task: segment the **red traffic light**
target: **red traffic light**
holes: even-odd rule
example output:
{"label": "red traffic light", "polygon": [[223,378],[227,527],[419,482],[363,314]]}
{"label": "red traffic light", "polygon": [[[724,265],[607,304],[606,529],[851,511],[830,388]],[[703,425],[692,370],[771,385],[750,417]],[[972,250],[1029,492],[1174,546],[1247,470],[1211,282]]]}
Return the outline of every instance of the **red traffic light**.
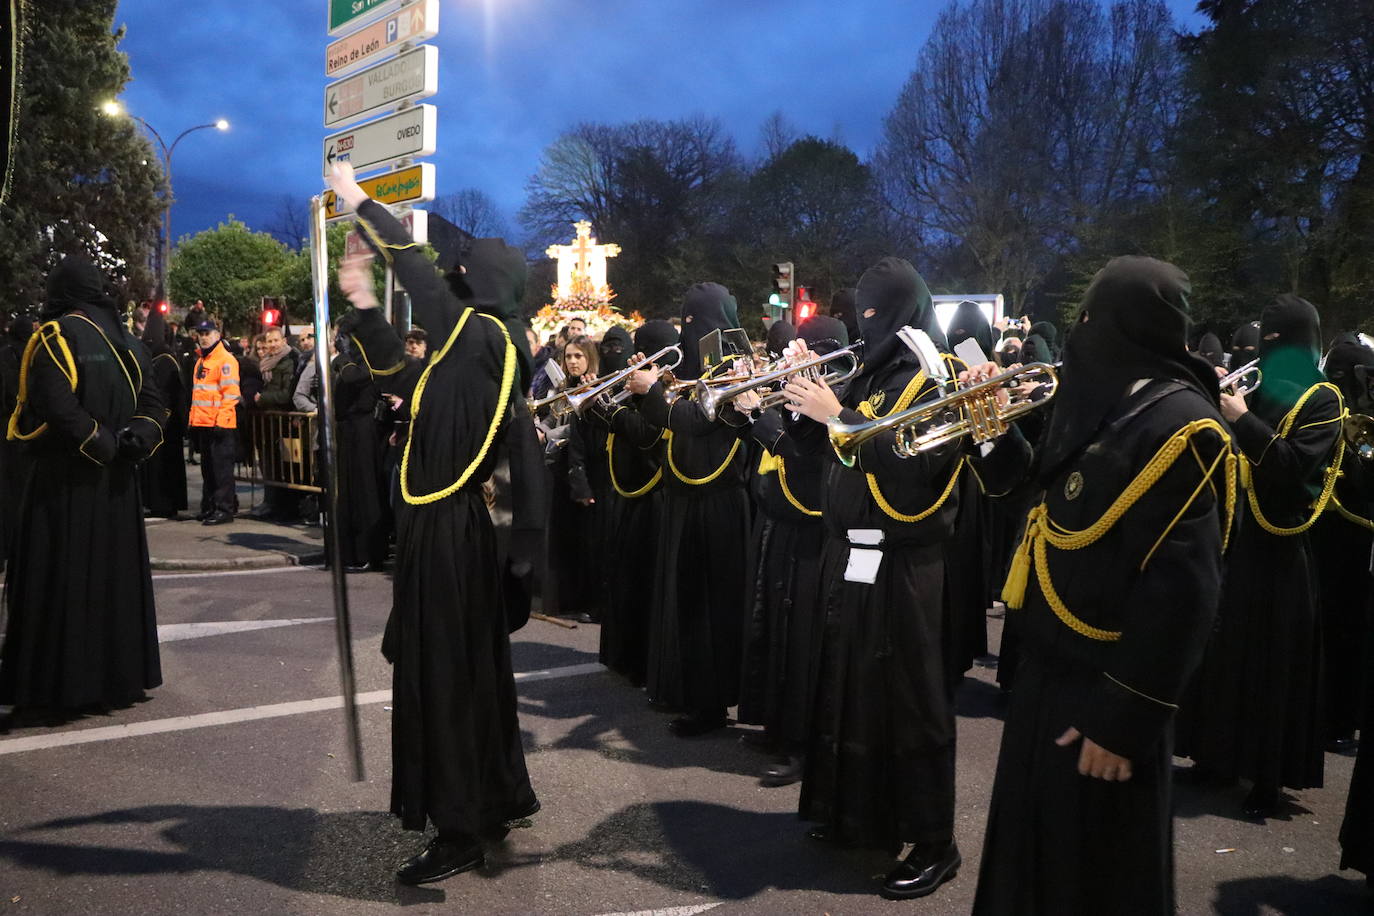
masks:
{"label": "red traffic light", "polygon": [[280,324],[281,316],[280,310],[271,308],[262,310],[261,319],[261,323],[264,327],[277,326]]}
{"label": "red traffic light", "polygon": [[159,313],[166,314],[169,312],[169,303],[164,300],[157,303],[157,308]]}
{"label": "red traffic light", "polygon": [[806,300],[796,303],[796,319],[798,324],[816,315],[817,305],[814,301]]}

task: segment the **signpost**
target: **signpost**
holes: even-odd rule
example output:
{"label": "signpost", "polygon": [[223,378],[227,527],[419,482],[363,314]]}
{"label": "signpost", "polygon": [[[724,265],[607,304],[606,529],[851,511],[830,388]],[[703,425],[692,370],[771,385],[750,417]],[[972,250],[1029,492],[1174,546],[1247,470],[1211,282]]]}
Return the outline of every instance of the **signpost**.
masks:
{"label": "signpost", "polygon": [[322,176],[327,178],[335,161],[350,161],[358,173],[376,169],[405,159],[433,154],[436,148],[437,110],[431,105],[421,105],[326,137],[323,145]]}
{"label": "signpost", "polygon": [[421,0],[404,7],[397,12],[328,45],[326,52],[325,75],[329,77],[342,76],[396,53],[404,43],[418,43],[436,35],[438,31],[439,0]]}
{"label": "signpost", "polygon": [[329,0],[328,34],[334,36],[367,20],[396,8],[403,0]]}
{"label": "signpost", "polygon": [[352,123],[398,108],[402,103],[431,97],[438,91],[438,49],[431,45],[424,45],[326,87],[324,110],[324,126],[330,128]]}
{"label": "signpost", "polygon": [[[389,206],[421,202],[433,200],[435,195],[435,168],[433,164],[423,163],[358,181],[360,185],[372,199]],[[334,220],[351,217],[354,212],[330,190],[323,193],[327,220]]]}

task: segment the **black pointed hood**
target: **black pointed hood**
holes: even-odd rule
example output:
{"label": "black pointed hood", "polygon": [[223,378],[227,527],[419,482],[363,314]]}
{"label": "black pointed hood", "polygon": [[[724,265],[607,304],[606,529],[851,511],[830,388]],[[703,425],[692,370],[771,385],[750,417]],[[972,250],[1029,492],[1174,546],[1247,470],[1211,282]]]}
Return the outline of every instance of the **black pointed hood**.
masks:
{"label": "black pointed hood", "polygon": [[1284,294],[1264,308],[1260,320],[1258,354],[1262,376],[1261,386],[1247,398],[1250,408],[1272,426],[1277,426],[1306,390],[1324,379],[1318,367],[1321,334],[1319,314],[1313,304],[1293,294]]}
{"label": "black pointed hood", "polygon": [[[516,350],[519,367],[518,388],[523,391],[529,387],[533,372],[533,361],[520,312],[520,306],[524,296],[527,277],[527,267],[524,252],[499,238],[477,238],[460,257],[460,263],[447,273],[446,278],[454,294],[465,304],[502,321]],[[431,341],[431,347],[442,347],[444,341]]]}
{"label": "black pointed hood", "polygon": [[1241,325],[1233,333],[1229,349],[1232,357],[1230,365],[1230,369],[1236,369],[1258,358],[1258,350],[1260,339],[1260,322],[1256,320]]}
{"label": "black pointed hood", "polygon": [[737,306],[733,297],[725,287],[717,283],[709,282],[695,284],[688,289],[684,297],[681,313],[683,324],[680,343],[683,353],[683,361],[674,372],[677,378],[684,380],[699,378],[703,370],[700,351],[700,340],[715,330],[723,331],[737,327]]}
{"label": "black pointed hood", "polygon": [[167,325],[159,303],[154,302],[150,307],[141,338],[151,357],[170,352],[170,343]]}
{"label": "black pointed hood", "polygon": [[647,321],[637,329],[634,335],[633,345],[634,351],[646,357],[650,357],[667,347],[677,344],[680,336],[676,328],[668,321],[658,319]]}
{"label": "black pointed hood", "polygon": [[627,367],[633,350],[633,345],[630,335],[624,328],[617,325],[608,329],[598,343],[599,370],[602,375],[622,370]]}
{"label": "black pointed hood", "polygon": [[842,288],[836,290],[832,298],[831,315],[843,323],[850,341],[856,341],[860,339],[860,335],[857,314],[857,288]]}
{"label": "black pointed hood", "polygon": [[977,303],[966,301],[960,303],[953,314],[946,333],[951,350],[964,340],[973,339],[989,359],[993,358],[995,346],[993,329]]}
{"label": "black pointed hood", "polygon": [[775,359],[779,358],[786,347],[798,337],[797,328],[790,322],[783,319],[770,322],[766,333],[765,346],[770,358]]}
{"label": "black pointed hood", "polygon": [[1199,341],[1198,350],[1199,355],[1206,359],[1215,367],[1225,367],[1225,362],[1224,358],[1225,352],[1220,340],[1213,332],[1206,332]]}
{"label": "black pointed hood", "polygon": [[1327,379],[1337,386],[1341,391],[1349,411],[1368,415],[1374,412],[1374,375],[1374,349],[1361,343],[1355,335],[1351,334],[1349,339],[1340,340],[1328,352],[1324,368]]}
{"label": "black pointed hood", "polygon": [[896,334],[903,326],[925,331],[940,350],[947,351],[946,340],[936,321],[932,299],[927,284],[911,263],[897,257],[886,257],[864,272],[857,288],[857,321],[864,343],[863,366],[850,389],[865,397],[871,388],[874,376],[896,363],[916,359]]}

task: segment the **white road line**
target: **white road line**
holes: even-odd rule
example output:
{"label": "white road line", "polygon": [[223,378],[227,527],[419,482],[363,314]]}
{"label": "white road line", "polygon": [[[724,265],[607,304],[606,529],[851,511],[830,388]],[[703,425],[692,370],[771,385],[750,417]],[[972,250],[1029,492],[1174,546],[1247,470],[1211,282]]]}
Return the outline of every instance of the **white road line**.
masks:
{"label": "white road line", "polygon": [[195,639],[225,634],[293,626],[324,621],[333,621],[333,616],[295,619],[276,619],[237,621],[199,622],[158,625],[158,643]]}
{"label": "white road line", "polygon": [[320,571],[322,567],[304,565],[306,566],[291,566],[256,569],[213,571],[189,573],[171,573],[151,576],[154,581],[177,579],[190,579],[212,577],[276,574],[309,570]]}
{"label": "white road line", "polygon": [[631,913],[621,913],[603,914],[603,916],[693,916],[713,909],[724,904],[722,902],[715,903],[683,906],[668,908],[638,911]]}
{"label": "white road line", "polygon": [[[308,700],[220,711],[119,725],[0,740],[0,756],[11,754],[87,743],[100,742],[309,713],[341,708],[343,704],[342,695]],[[598,672],[606,669],[597,662],[514,674],[517,682],[549,680]],[[390,702],[392,693],[389,689],[357,694],[356,701],[359,706]]]}

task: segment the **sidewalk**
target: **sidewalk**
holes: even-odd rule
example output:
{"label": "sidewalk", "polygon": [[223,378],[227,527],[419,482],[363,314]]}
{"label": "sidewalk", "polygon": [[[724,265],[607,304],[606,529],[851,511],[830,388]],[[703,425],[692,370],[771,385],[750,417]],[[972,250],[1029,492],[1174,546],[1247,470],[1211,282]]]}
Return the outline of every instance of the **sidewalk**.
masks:
{"label": "sidewalk", "polygon": [[[255,493],[244,483],[237,486],[241,512],[234,522],[218,526],[204,526],[193,518],[195,509],[181,511],[181,520],[148,518],[146,524],[151,569],[166,571],[208,571],[242,569],[258,569],[302,565],[320,565],[325,561],[322,528],[260,521],[247,517],[247,513],[262,497],[261,489]],[[200,479],[195,467],[188,469],[189,506],[198,507],[200,498]]]}

